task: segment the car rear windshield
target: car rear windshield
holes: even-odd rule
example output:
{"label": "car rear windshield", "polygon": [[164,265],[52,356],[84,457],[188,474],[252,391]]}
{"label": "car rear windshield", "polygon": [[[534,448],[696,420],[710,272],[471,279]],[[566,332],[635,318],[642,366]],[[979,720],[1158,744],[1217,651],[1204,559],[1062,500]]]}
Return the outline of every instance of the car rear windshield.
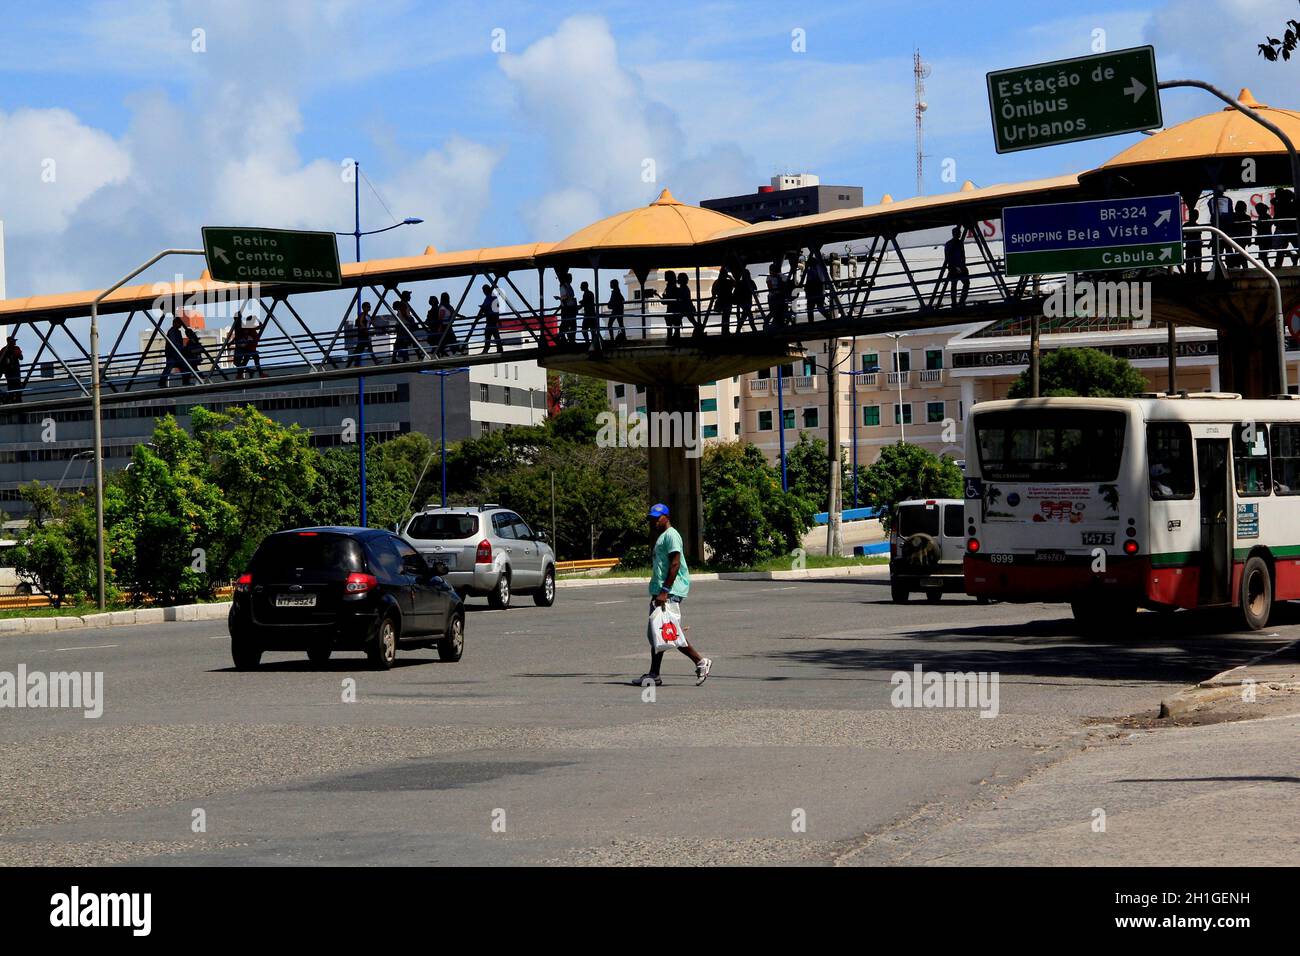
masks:
{"label": "car rear windshield", "polygon": [[920,532],[935,537],[939,536],[940,518],[940,509],[938,505],[929,506],[917,504],[900,506],[898,510],[898,534],[904,538]]}
{"label": "car rear windshield", "polygon": [[444,540],[455,540],[467,538],[476,534],[478,530],[478,516],[466,514],[442,513],[416,515],[407,526],[406,533],[409,537],[421,539]]}
{"label": "car rear windshield", "polygon": [[1045,481],[1078,482],[1111,481],[1117,477],[1125,434],[1125,416],[1122,412],[1043,408],[988,412],[976,415],[975,428],[981,471],[984,479],[998,481]]}
{"label": "car rear windshield", "polygon": [[312,571],[362,571],[364,567],[360,546],[354,539],[342,535],[329,533],[292,533],[272,535],[260,545],[252,560],[251,572],[273,572],[291,568]]}

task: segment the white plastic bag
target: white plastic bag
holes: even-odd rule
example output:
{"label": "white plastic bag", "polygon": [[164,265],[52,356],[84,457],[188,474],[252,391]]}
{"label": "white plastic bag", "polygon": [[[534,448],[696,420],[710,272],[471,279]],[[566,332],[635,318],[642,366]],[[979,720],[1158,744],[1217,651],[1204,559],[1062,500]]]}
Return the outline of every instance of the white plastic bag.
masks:
{"label": "white plastic bag", "polygon": [[661,607],[652,601],[649,623],[649,637],[654,653],[660,653],[670,648],[687,646],[687,638],[682,627],[679,606],[671,600]]}

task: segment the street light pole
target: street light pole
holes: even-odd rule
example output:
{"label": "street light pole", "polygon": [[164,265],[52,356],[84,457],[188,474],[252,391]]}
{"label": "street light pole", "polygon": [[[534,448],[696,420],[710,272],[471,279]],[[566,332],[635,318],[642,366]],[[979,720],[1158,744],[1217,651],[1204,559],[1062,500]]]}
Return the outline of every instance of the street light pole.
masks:
{"label": "street light pole", "polygon": [[783,365],[777,365],[778,420],[777,425],[779,440],[779,451],[782,491],[788,491],[786,460],[786,448],[784,432],[783,374]]}
{"label": "street light pole", "polygon": [[168,249],[159,253],[129,274],[98,294],[91,303],[90,331],[90,355],[95,477],[96,540],[97,562],[97,607],[104,611],[106,604],[104,519],[103,491],[104,487],[101,391],[99,363],[99,331],[98,327],[99,305],[105,298],[165,257],[172,255],[205,255],[204,250],[182,249]]}
{"label": "street light pole", "polygon": [[895,372],[898,388],[898,414],[900,429],[900,443],[905,444],[905,418],[903,400],[903,374],[900,361],[900,340],[908,333],[887,333],[895,340]]}

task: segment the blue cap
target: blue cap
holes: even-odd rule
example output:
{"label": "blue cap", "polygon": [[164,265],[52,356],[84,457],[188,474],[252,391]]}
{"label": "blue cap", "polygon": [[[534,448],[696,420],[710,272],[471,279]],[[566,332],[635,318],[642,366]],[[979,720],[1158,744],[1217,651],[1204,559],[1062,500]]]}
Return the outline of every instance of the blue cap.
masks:
{"label": "blue cap", "polygon": [[667,505],[658,502],[649,509],[648,517],[653,518],[657,518],[669,515],[669,510]]}

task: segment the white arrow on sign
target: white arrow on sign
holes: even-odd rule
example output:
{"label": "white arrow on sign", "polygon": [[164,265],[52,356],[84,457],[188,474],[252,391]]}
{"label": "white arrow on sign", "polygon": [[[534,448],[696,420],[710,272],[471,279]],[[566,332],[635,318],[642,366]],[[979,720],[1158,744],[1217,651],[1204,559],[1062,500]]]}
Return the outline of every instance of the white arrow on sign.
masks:
{"label": "white arrow on sign", "polygon": [[222,248],[213,246],[213,255],[220,260],[224,264],[229,264],[229,260]]}
{"label": "white arrow on sign", "polygon": [[1169,259],[1172,253],[1172,248],[1166,247],[1161,250],[1159,257],[1159,261],[1163,261]]}
{"label": "white arrow on sign", "polygon": [[1135,104],[1139,100],[1148,88],[1137,79],[1131,77],[1131,85],[1123,90],[1124,93],[1132,96]]}
{"label": "white arrow on sign", "polygon": [[1158,227],[1170,221],[1172,214],[1170,210],[1166,209],[1161,211],[1154,223],[1154,227]]}

